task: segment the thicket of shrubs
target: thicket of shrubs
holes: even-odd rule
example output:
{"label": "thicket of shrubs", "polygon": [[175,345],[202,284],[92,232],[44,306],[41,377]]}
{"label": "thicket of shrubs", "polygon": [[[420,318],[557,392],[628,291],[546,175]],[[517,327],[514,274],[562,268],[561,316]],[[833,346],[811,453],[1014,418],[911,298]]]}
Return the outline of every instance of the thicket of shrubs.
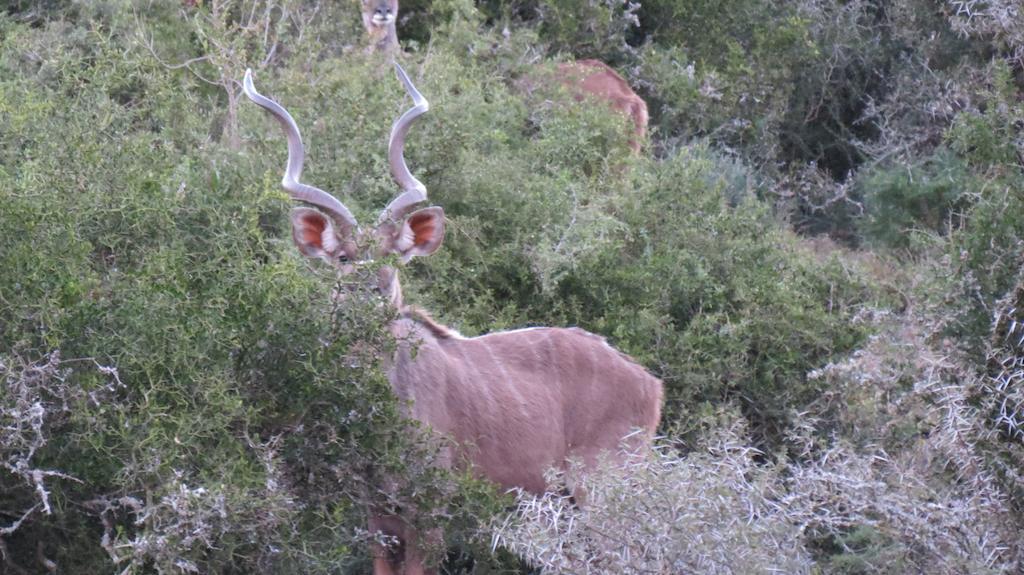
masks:
{"label": "thicket of shrubs", "polygon": [[[395,194],[385,160],[386,131],[408,103],[387,62],[363,53],[356,5],[283,0],[13,3],[0,21],[0,571],[362,573],[369,569],[364,513],[369,504],[420,510],[417,523],[446,528],[449,572],[528,572],[525,562],[556,572],[973,572],[1014,572],[1022,566],[1024,398],[1020,387],[1024,245],[1024,16],[1014,1],[860,0],[677,2],[403,1],[404,64],[433,106],[408,137],[408,162],[449,218],[444,248],[404,270],[405,295],[466,335],[529,325],[577,325],[604,335],[665,381],[664,443],[651,458],[587,477],[588,504],[580,508],[557,496],[513,500],[470,476],[432,466],[439,440],[401,416],[380,364],[394,344],[384,329],[390,313],[371,300],[332,301],[335,275],[295,253],[287,226],[290,201],[278,187],[286,147],[276,125],[242,99],[238,80],[252,66],[260,90],[287,105],[302,129],[309,154],[303,179],[336,193],[366,222]],[[626,121],[600,106],[582,106],[553,86],[527,98],[516,81],[535,66],[584,56],[601,58],[615,66],[649,103],[653,131],[642,155],[629,155]]]}

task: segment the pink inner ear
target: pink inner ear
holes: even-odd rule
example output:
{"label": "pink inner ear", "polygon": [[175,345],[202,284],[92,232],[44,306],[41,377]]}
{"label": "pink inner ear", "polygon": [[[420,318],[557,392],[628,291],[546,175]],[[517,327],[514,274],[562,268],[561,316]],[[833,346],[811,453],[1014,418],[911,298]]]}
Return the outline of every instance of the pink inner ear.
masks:
{"label": "pink inner ear", "polygon": [[323,233],[326,228],[327,223],[325,218],[317,214],[305,214],[301,216],[302,225],[300,231],[302,243],[323,249]]}
{"label": "pink inner ear", "polygon": [[414,236],[414,245],[421,246],[428,244],[432,241],[435,233],[436,225],[433,217],[429,214],[415,214],[408,219],[408,224],[413,232]]}

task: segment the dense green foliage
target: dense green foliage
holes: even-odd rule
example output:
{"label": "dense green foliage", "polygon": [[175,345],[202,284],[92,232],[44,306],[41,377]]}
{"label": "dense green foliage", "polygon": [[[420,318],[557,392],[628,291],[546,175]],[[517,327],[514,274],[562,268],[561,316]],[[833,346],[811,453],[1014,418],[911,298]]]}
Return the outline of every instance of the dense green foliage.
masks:
{"label": "dense green foliage", "polygon": [[[419,0],[402,3],[403,62],[432,107],[409,135],[407,159],[447,218],[447,238],[439,253],[405,266],[406,297],[467,335],[530,325],[576,325],[603,335],[666,382],[662,431],[685,443],[704,436],[724,410],[735,409],[745,431],[729,439],[757,446],[736,467],[779,483],[765,501],[817,501],[797,478],[804,463],[824,476],[855,469],[882,485],[910,472],[895,465],[870,472],[878,446],[896,462],[923,445],[951,467],[922,465],[921,481],[953,503],[983,475],[985,501],[962,516],[996,512],[1011,534],[1021,523],[1021,425],[1002,399],[1019,399],[1018,376],[999,367],[1019,360],[1015,314],[1024,250],[1024,50],[1011,3],[992,1],[986,16],[966,20],[958,2],[915,0],[676,2]],[[252,66],[260,91],[285,104],[302,128],[308,155],[304,180],[337,194],[366,223],[395,193],[385,158],[387,129],[408,102],[387,61],[364,53],[356,3],[255,0],[162,1],[14,2],[0,18],[0,572],[36,572],[53,560],[63,572],[360,573],[368,571],[366,506],[418,509],[417,523],[446,528],[450,571],[521,572],[526,568],[478,534],[509,501],[470,475],[433,466],[440,440],[402,417],[383,370],[394,344],[385,328],[394,313],[372,296],[332,299],[340,280],[324,266],[303,259],[291,243],[288,196],[278,189],[286,148],[277,126],[241,95],[239,79]],[[875,501],[880,510],[794,531],[798,518],[773,514],[769,527],[794,534],[793,561],[830,573],[907,572],[928,565],[1020,567],[1023,550],[1005,543],[989,560],[971,550],[951,558],[897,528],[901,513],[933,497],[914,487],[877,495],[858,490],[838,505]],[[580,105],[553,84],[527,95],[518,87],[523,75],[568,59],[597,57],[615,66],[649,104],[652,132],[642,155],[630,155],[626,121],[601,105]],[[932,372],[958,400],[928,391]],[[650,470],[654,487],[679,476]],[[949,444],[934,445],[947,429],[963,430]],[[758,558],[776,553],[762,541]]]}

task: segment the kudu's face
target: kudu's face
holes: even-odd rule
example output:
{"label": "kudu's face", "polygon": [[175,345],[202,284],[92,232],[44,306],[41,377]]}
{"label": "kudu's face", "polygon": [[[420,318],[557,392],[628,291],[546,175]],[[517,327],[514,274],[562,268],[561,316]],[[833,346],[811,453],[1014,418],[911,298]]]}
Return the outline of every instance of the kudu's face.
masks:
{"label": "kudu's face", "polygon": [[396,21],[398,10],[398,0],[361,0],[363,21],[368,30],[371,27],[384,28]]}
{"label": "kudu's face", "polygon": [[[308,257],[322,259],[334,266],[344,275],[351,275],[384,256],[395,255],[403,263],[416,256],[430,255],[441,245],[444,233],[444,214],[440,207],[431,207],[413,211],[414,206],[427,200],[425,187],[408,171],[403,154],[405,137],[413,121],[428,109],[428,103],[416,89],[400,66],[396,64],[397,74],[416,104],[394,122],[389,140],[388,151],[391,173],[403,190],[381,213],[375,225],[369,228],[360,228],[351,212],[334,196],[299,181],[304,157],[304,149],[298,129],[290,114],[276,102],[257,93],[252,82],[251,72],[247,71],[243,85],[246,95],[273,115],[283,127],[288,139],[288,160],[282,185],[295,198],[319,208],[300,207],[294,209],[291,216],[293,239],[300,252]],[[381,266],[374,276],[367,276],[366,287],[377,289],[397,303],[401,300],[397,292],[396,271],[390,266]]]}
{"label": "kudu's face", "polygon": [[354,281],[345,282],[349,290],[373,289],[388,297],[394,303],[400,302],[395,270],[391,265],[376,266],[372,264],[394,254],[400,262],[405,262],[413,257],[429,255],[439,247],[443,239],[444,227],[443,209],[436,207],[429,207],[411,213],[401,221],[384,221],[369,229],[363,230],[341,226],[319,211],[311,208],[295,208],[292,213],[293,240],[300,252],[309,257],[322,259],[336,268],[342,276]]}
{"label": "kudu's face", "polygon": [[383,220],[371,229],[360,229],[333,220],[319,210],[308,208],[295,208],[291,215],[294,242],[301,252],[309,257],[322,259],[346,274],[364,265],[392,254],[397,255],[403,263],[416,256],[428,255],[438,248],[443,238],[444,225],[442,208],[431,207],[415,211],[399,221]]}

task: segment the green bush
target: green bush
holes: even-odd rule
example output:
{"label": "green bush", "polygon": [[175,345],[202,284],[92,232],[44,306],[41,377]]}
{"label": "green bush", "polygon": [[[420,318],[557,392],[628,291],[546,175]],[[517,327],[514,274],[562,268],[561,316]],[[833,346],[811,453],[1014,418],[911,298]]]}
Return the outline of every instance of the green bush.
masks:
{"label": "green bush", "polygon": [[[42,571],[40,556],[66,571],[356,573],[368,570],[365,512],[369,505],[415,510],[418,525],[443,527],[455,552],[449,571],[526,571],[478,530],[506,503],[486,482],[436,467],[438,440],[403,417],[385,376],[390,312],[371,296],[332,300],[338,277],[295,253],[288,227],[289,198],[278,188],[287,150],[278,126],[239,94],[240,71],[252,66],[259,89],[286,105],[301,127],[308,154],[303,180],[335,193],[367,224],[396,192],[384,159],[390,122],[410,105],[389,63],[363,53],[355,6],[293,1],[158,2],[147,12],[124,0],[14,7],[0,17],[0,426],[0,569]],[[766,450],[737,468],[745,473],[792,456],[791,428],[808,424],[794,413],[810,410],[832,419],[813,428],[827,445],[880,443],[900,455],[912,452],[922,420],[889,417],[878,395],[899,395],[914,387],[917,364],[905,355],[871,354],[873,319],[922,306],[952,347],[983,350],[993,307],[1015,281],[1022,251],[1019,88],[1012,65],[979,67],[975,91],[943,93],[933,122],[917,107],[938,80],[979,61],[974,48],[954,57],[947,30],[928,41],[944,15],[913,15],[916,0],[880,6],[869,2],[696,4],[589,2],[554,4],[448,1],[403,3],[403,63],[432,105],[408,137],[407,161],[448,217],[444,249],[405,268],[406,301],[424,306],[467,335],[530,325],[577,325],[601,334],[666,381],[663,431],[692,439],[723,405],[739,405],[751,442]],[[628,122],[602,105],[580,105],[554,82],[525,93],[522,76],[557,69],[548,53],[609,59],[651,103],[653,157],[628,153]],[[813,533],[815,548],[796,559],[850,572],[912,553],[916,539],[890,530],[895,521],[884,510]],[[800,238],[773,211],[770,199],[807,218],[807,229],[850,229],[855,213],[819,209],[809,197],[867,208],[868,247],[912,247],[913,260],[895,275],[887,260]],[[888,155],[867,145],[919,124],[927,140]],[[836,468],[888,481],[899,473],[869,474],[870,457],[835,448]],[[938,77],[918,84],[921,67],[893,66],[902,50],[936,57]],[[870,168],[850,176],[802,163],[827,157],[833,149],[852,167],[870,156]],[[896,383],[833,373],[845,364],[870,374],[903,373]],[[919,492],[857,491],[858,497],[881,493],[903,511]],[[950,405],[925,393],[911,402],[917,414]],[[909,351],[937,344],[935,339],[907,337]],[[833,412],[838,384],[850,409]],[[797,453],[788,471],[819,460]],[[804,190],[782,197],[792,173]],[[822,492],[789,491],[808,505]],[[924,231],[906,246],[897,230]],[[715,523],[730,546],[743,538]],[[921,278],[910,290],[891,277]],[[963,93],[969,105],[945,112]],[[860,125],[885,115],[894,124]]]}
{"label": "green bush", "polygon": [[737,399],[754,422],[757,435],[778,433],[787,407],[808,402],[819,390],[805,380],[804,374],[822,361],[855,345],[864,333],[850,319],[874,297],[868,284],[848,275],[836,258],[819,258],[800,248],[795,238],[779,228],[766,207],[752,196],[732,206],[736,182],[721,175],[721,163],[703,147],[683,150],[675,157],[634,175],[632,194],[621,203],[625,227],[619,243],[581,259],[560,291],[565,299],[579,302],[581,324],[612,335],[621,346],[656,367],[668,386],[668,421],[683,421],[701,403]]}
{"label": "green bush", "polygon": [[[429,465],[435,446],[401,418],[380,364],[390,345],[378,302],[331,304],[332,274],[312,271],[287,242],[287,203],[275,183],[283,163],[279,153],[239,154],[209,139],[210,112],[191,89],[189,72],[168,70],[139,49],[124,56],[125,37],[55,21],[38,31],[6,21],[0,107],[4,163],[0,297],[0,343],[6,364],[34,365],[60,350],[60,382],[32,388],[48,398],[42,415],[47,442],[12,455],[59,474],[45,484],[52,494],[48,517],[35,510],[9,540],[12,566],[35,564],[35,541],[67,541],[43,547],[41,553],[60,565],[94,573],[117,567],[142,572],[258,570],[313,572],[364,569],[366,545],[357,538],[369,503],[423,507],[427,524],[466,522],[489,494],[475,487],[458,496],[461,480]],[[30,510],[37,495],[20,475],[2,478],[12,510]],[[283,148],[278,131],[252,110],[243,119],[258,121],[264,147]],[[365,488],[392,474],[408,480],[397,494]],[[3,403],[5,420],[29,413]],[[24,370],[4,374],[14,383]]]}
{"label": "green bush", "polygon": [[916,165],[899,164],[886,168],[877,168],[859,175],[857,186],[866,207],[866,216],[862,225],[866,239],[888,247],[905,249],[912,246],[914,233],[946,234],[960,227],[960,219],[978,185],[967,166],[959,157],[947,150],[940,150]]}
{"label": "green bush", "polygon": [[1024,170],[1021,153],[1024,148],[1021,137],[1024,107],[1020,104],[1010,71],[1004,64],[996,63],[991,67],[987,82],[979,91],[982,99],[977,110],[966,110],[957,115],[946,133],[946,140],[956,156],[951,162],[967,172],[963,194],[966,205],[955,215],[960,224],[946,242],[938,247],[945,253],[939,269],[939,295],[948,311],[948,331],[964,339],[965,344],[980,354],[988,335],[996,302],[1014,286],[1024,253],[1024,188],[1021,183]]}
{"label": "green bush", "polygon": [[639,22],[636,14],[640,6],[633,3],[610,0],[570,0],[556,3],[531,0],[487,0],[478,3],[482,14],[494,24],[509,28],[533,28],[546,49],[554,53],[572,54],[575,58],[597,58],[613,64],[621,63],[632,51],[629,43],[635,41]]}

